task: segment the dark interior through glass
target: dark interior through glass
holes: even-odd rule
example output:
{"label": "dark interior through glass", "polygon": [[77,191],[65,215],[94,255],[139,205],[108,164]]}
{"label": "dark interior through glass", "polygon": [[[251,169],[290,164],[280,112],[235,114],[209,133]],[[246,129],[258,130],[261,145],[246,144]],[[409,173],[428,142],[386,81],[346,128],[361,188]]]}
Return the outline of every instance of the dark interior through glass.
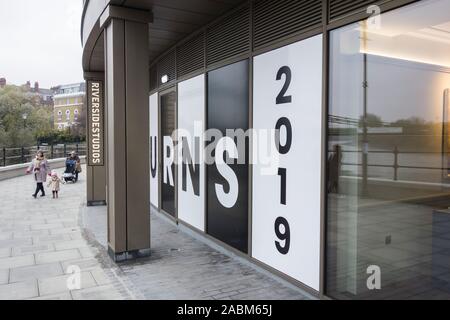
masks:
{"label": "dark interior through glass", "polygon": [[[161,141],[161,150],[160,154],[162,158],[166,157],[175,156],[169,154],[175,150],[175,149],[166,148],[164,151],[164,137],[173,137],[173,134],[176,129],[176,92],[172,91],[161,96],[161,135],[160,133]],[[176,215],[175,193],[176,179],[176,167],[174,162],[171,166],[171,179],[167,178],[166,182],[164,180],[164,172],[161,172],[161,208],[167,213],[175,217]],[[168,169],[163,167],[162,165],[162,170]],[[164,159],[160,162],[164,164]],[[170,174],[166,172],[167,177]]]}

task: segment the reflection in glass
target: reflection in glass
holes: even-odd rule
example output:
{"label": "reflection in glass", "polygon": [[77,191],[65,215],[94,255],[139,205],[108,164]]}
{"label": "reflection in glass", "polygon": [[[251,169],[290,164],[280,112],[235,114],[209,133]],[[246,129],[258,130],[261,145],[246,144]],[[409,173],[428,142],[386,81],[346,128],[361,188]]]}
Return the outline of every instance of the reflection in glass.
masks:
{"label": "reflection in glass", "polygon": [[[375,26],[365,21],[333,31],[330,37],[330,90],[329,123],[327,266],[327,295],[340,299],[409,299],[413,298],[450,299],[450,188],[449,169],[448,90],[450,86],[450,0],[431,0],[418,3],[381,15],[381,26]],[[381,279],[381,289],[374,288],[377,279]],[[382,273],[373,272],[375,265]]]}

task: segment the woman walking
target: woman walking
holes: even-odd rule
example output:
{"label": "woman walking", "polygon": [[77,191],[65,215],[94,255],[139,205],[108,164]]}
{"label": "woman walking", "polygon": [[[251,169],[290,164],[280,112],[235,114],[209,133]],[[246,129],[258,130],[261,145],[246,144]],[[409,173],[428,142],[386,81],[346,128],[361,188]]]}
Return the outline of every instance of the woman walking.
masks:
{"label": "woman walking", "polygon": [[32,162],[29,167],[27,171],[28,174],[32,173],[36,183],[36,191],[32,196],[37,199],[37,195],[41,190],[41,197],[45,196],[44,184],[47,179],[47,173],[49,169],[47,160],[44,155],[43,151],[38,151],[36,158]]}

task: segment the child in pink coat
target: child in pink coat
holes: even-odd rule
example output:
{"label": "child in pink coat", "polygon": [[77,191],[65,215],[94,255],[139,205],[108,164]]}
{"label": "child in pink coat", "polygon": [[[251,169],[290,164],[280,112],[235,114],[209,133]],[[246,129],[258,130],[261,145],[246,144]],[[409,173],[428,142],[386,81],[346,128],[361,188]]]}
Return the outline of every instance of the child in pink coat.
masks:
{"label": "child in pink coat", "polygon": [[58,194],[60,190],[60,183],[65,184],[65,181],[61,180],[58,176],[57,172],[56,171],[52,171],[51,175],[51,179],[48,184],[48,188],[49,187],[51,186],[53,197],[53,199],[58,198]]}

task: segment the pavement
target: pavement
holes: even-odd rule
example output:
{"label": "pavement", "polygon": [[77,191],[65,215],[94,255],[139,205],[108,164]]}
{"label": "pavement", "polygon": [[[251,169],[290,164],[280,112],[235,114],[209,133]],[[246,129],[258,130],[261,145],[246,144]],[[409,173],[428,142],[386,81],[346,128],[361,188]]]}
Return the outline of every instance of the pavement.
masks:
{"label": "pavement", "polygon": [[52,199],[50,189],[44,198],[33,199],[34,183],[30,176],[0,181],[0,300],[11,299],[68,300],[113,300],[150,299],[189,300],[197,299],[214,300],[300,300],[313,298],[300,289],[226,250],[184,227],[176,225],[154,210],[151,215],[152,243],[152,257],[116,265],[108,256],[106,249],[106,207],[86,208],[85,177],[83,172],[78,183],[62,185],[59,199]]}

